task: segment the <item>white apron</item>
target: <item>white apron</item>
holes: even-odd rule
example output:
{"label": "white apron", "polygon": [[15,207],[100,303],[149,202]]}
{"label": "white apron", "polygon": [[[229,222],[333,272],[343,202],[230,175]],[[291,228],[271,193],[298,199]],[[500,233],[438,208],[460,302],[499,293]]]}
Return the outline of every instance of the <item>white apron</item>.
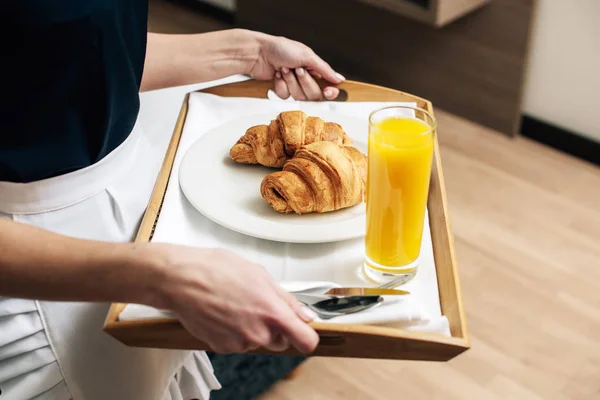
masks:
{"label": "white apron", "polygon": [[[0,400],[175,400],[208,399],[211,390],[220,389],[207,356],[204,352],[197,352],[134,348],[126,347],[102,331],[109,304],[35,301],[0,297]],[[139,128],[139,123],[124,143],[98,163],[87,168],[58,177],[25,184],[0,182],[0,218],[6,218],[40,227],[62,234],[82,238],[116,242],[131,241],[134,237],[151,192],[162,159],[161,155],[155,153]]]}

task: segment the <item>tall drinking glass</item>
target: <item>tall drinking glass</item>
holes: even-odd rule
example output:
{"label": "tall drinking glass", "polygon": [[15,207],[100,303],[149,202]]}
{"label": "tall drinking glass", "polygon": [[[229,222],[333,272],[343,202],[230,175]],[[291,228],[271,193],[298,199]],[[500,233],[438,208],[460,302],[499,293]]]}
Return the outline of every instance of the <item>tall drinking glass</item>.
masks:
{"label": "tall drinking glass", "polygon": [[406,106],[393,106],[374,111],[369,117],[368,170],[366,204],[367,211],[364,270],[367,276],[378,283],[383,283],[403,275],[409,280],[415,276],[418,268],[433,156],[436,122],[432,115],[422,109]]}

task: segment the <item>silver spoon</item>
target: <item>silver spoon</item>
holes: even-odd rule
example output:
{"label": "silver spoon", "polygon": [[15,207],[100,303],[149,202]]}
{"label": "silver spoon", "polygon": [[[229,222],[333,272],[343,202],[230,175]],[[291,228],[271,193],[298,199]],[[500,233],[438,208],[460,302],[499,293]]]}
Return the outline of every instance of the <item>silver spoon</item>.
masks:
{"label": "silver spoon", "polygon": [[332,295],[324,295],[306,294],[294,293],[296,299],[311,309],[322,319],[328,319],[343,315],[351,314],[365,310],[374,306],[382,302],[383,298],[380,296],[350,296],[340,297]]}

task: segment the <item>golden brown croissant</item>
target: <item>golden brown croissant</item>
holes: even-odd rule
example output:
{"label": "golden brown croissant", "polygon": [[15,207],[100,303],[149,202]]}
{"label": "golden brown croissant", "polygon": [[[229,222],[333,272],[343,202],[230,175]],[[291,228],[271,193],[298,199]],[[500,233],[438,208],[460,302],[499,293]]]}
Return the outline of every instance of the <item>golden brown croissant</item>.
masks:
{"label": "golden brown croissant", "polygon": [[250,127],[230,150],[230,157],[238,163],[253,164],[259,164],[269,167],[281,168],[289,158],[293,157],[297,149],[304,145],[321,141],[329,141],[344,145],[351,145],[351,141],[339,124],[324,121],[317,117],[310,117],[301,111],[290,111],[280,113],[277,118],[268,125],[261,125]]}
{"label": "golden brown croissant", "polygon": [[261,194],[265,201],[280,213],[292,213],[303,214],[312,212],[321,213],[342,209],[356,205],[364,201],[367,172],[367,157],[356,148],[349,146],[341,146],[332,142],[325,142],[321,141],[304,146],[297,151],[294,157],[285,163],[283,170],[272,173],[266,176],[261,183]]}

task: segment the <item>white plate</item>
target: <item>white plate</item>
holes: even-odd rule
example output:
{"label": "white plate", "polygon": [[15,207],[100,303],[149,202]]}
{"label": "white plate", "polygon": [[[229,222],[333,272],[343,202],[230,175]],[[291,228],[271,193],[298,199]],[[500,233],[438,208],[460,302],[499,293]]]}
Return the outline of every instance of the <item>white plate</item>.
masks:
{"label": "white plate", "polygon": [[[361,204],[353,207],[322,214],[280,214],[265,202],[260,193],[260,186],[264,176],[277,170],[255,165],[245,165],[236,163],[229,158],[230,149],[249,127],[260,124],[268,124],[276,115],[265,114],[249,117],[233,121],[205,134],[191,146],[185,155],[180,166],[179,177],[180,185],[184,194],[191,204],[202,214],[218,224],[240,233],[259,238],[281,242],[300,243],[314,243],[339,241],[362,237],[365,233],[365,205]],[[355,146],[366,154],[367,150],[368,122],[364,120],[342,114],[327,112],[314,114],[329,122],[336,122],[340,124],[353,141]]]}

